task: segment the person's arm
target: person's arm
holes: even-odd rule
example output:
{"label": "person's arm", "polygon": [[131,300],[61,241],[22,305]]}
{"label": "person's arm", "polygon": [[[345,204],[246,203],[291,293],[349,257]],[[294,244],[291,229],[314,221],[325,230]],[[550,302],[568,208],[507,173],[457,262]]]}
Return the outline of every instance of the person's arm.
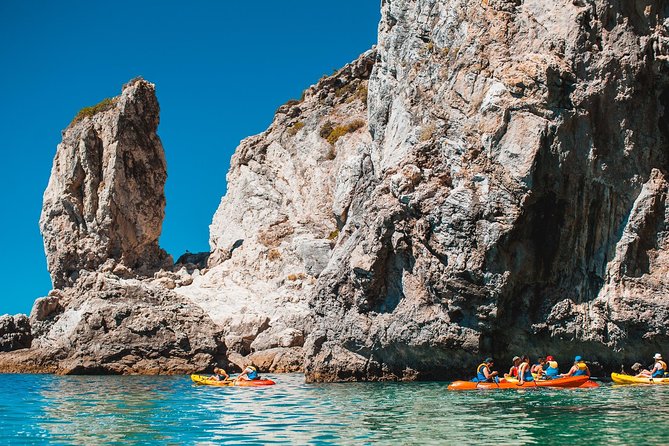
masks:
{"label": "person's arm", "polygon": [[230,378],[226,371],[221,369],[221,371],[224,376],[224,380],[229,380]]}

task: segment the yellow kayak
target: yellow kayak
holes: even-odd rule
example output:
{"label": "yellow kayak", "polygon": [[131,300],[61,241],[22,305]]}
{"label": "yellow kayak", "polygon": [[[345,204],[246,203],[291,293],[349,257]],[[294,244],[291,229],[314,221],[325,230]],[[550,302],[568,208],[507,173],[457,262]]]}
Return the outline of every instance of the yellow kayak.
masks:
{"label": "yellow kayak", "polygon": [[621,384],[662,384],[669,385],[669,378],[655,378],[635,377],[635,376],[616,373],[612,373],[611,377],[614,383]]}
{"label": "yellow kayak", "polygon": [[273,380],[267,379],[243,380],[238,381],[230,380],[225,380],[221,381],[214,379],[213,380],[210,376],[193,374],[189,376],[194,383],[203,385],[222,386],[237,386],[248,387],[265,386],[277,384]]}

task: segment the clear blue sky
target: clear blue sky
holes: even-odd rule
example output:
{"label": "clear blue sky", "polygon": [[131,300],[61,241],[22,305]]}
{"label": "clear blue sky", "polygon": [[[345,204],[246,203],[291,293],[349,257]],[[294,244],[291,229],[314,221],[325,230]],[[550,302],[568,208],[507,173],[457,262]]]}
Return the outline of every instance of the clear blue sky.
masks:
{"label": "clear blue sky", "polygon": [[380,0],[339,0],[335,2],[258,0],[242,2],[222,1],[124,0],[109,2],[0,0],[0,82],[3,92],[0,102],[0,134],[2,161],[0,165],[0,240],[2,244],[0,294],[0,313],[29,312],[35,298],[45,295],[51,287],[38,226],[43,192],[47,184],[54,155],[63,130],[80,108],[119,94],[122,84],[139,75],[156,84],[161,110],[160,131],[168,162],[167,203],[161,246],[176,257],[187,249],[192,252],[208,250],[208,226],[226,188],[225,179],[231,155],[241,139],[267,129],[276,108],[289,99],[299,97],[303,89],[352,60],[375,44],[380,7]]}

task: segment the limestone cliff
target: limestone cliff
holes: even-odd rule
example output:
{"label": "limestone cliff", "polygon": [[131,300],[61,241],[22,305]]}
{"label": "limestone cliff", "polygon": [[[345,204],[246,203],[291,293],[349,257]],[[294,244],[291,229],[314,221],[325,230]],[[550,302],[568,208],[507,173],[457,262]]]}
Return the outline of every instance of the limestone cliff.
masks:
{"label": "limestone cliff", "polygon": [[164,186],[167,177],[164,153],[161,142],[156,133],[159,121],[159,107],[152,84],[137,80],[127,84],[119,97],[104,102],[95,107],[84,109],[63,133],[63,140],[58,147],[44,201],[40,222],[50,274],[55,288],[72,285],[82,270],[93,271],[104,265],[104,269],[111,271],[115,268],[150,270],[160,268],[167,260],[167,254],[158,247],[165,207]]}
{"label": "limestone cliff", "polygon": [[54,286],[49,296],[36,300],[29,321],[27,317],[0,318],[0,349],[12,352],[0,356],[0,371],[51,371],[61,373],[186,373],[204,369],[225,359],[225,348],[220,339],[219,329],[201,309],[171,291],[185,279],[192,280],[184,269],[178,273],[159,269],[171,267],[171,258],[158,246],[165,206],[164,187],[166,176],[165,156],[157,133],[159,110],[154,84],[136,78],[124,86],[120,96],[83,110],[63,133],[63,142],[58,146],[48,187],[45,191],[42,216],[40,221],[48,263]]}
{"label": "limestone cliff", "polygon": [[667,55],[669,6],[664,2],[497,0],[482,1],[384,0],[377,61],[369,85],[369,112],[375,180],[368,201],[349,217],[331,263],[322,274],[312,303],[319,328],[308,341],[308,380],[388,379],[453,376],[489,353],[508,360],[514,354],[579,353],[609,368],[669,348],[669,279],[667,269],[669,214],[667,203],[669,87]]}
{"label": "limestone cliff", "polygon": [[280,107],[270,128],[263,133],[244,140],[236,150],[227,178],[228,190],[213,218],[210,235],[211,254],[208,271],[196,278],[191,286],[177,288],[177,292],[200,305],[225,332],[225,344],[231,353],[230,359],[241,365],[252,360],[264,370],[294,371],[303,369],[303,342],[313,325],[308,301],[339,237],[339,231],[346,220],[354,198],[371,175],[372,164],[369,157],[371,140],[366,123],[367,84],[375,58],[375,52],[368,52],[352,63],[306,90],[300,100],[293,100]]}
{"label": "limestone cliff", "polygon": [[268,371],[305,370],[309,381],[446,378],[470,370],[484,354],[504,360],[515,354],[555,354],[563,363],[576,352],[609,371],[669,348],[669,5],[662,1],[544,0],[383,0],[378,46],[279,108],[269,130],[242,141],[232,160],[227,189],[210,227],[211,254],[183,255],[175,267],[158,245],[164,206],[165,160],[157,133],[158,108],[153,85],[140,79],[129,83],[119,97],[86,112],[64,132],[45,197],[41,226],[55,291],[37,301],[29,320],[7,317],[0,319],[0,350],[0,370],[51,370],[63,372],[180,373],[220,365],[253,363]]}

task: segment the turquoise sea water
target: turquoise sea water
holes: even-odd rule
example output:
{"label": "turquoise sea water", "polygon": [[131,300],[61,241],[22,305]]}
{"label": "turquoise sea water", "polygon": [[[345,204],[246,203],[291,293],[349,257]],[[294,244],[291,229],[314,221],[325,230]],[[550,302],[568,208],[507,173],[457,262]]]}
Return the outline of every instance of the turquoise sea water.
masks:
{"label": "turquoise sea water", "polygon": [[188,377],[152,377],[17,375],[0,375],[0,444],[6,444],[329,444],[421,444],[616,444],[669,444],[669,387],[606,385],[598,389],[447,392],[445,383],[387,383],[305,384],[302,375],[270,375],[278,385],[264,388],[237,388],[194,386]]}

